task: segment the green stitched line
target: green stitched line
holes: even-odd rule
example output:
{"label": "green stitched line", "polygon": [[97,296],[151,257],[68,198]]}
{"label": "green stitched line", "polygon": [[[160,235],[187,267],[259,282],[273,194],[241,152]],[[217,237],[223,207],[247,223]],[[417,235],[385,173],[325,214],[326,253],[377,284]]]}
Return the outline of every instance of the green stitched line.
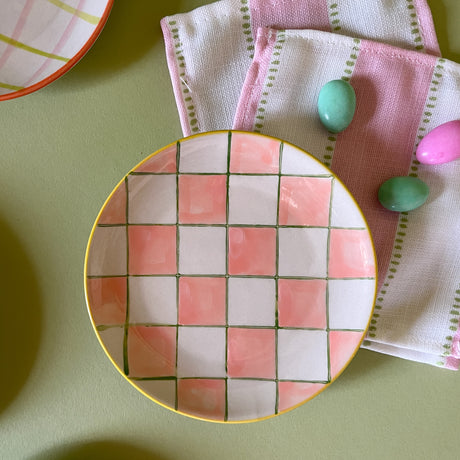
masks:
{"label": "green stitched line", "polygon": [[418,21],[415,7],[413,4],[413,0],[406,0],[408,4],[407,9],[409,13],[411,30],[411,36],[412,34],[415,49],[419,51],[425,51],[425,48],[423,44],[423,40],[420,31],[420,25]]}
{"label": "green stitched line", "polygon": [[[395,240],[392,255],[390,259],[390,267],[384,283],[379,293],[375,307],[375,311],[373,315],[372,328],[369,328],[369,337],[374,338],[377,336],[378,328],[378,319],[381,317],[379,311],[384,308],[385,297],[387,293],[387,289],[390,285],[392,280],[397,272],[400,261],[403,257],[403,250],[406,233],[410,221],[408,212],[401,212],[399,216],[397,236]],[[427,98],[422,119],[419,126],[417,138],[412,156],[410,167],[411,172],[408,175],[412,177],[418,177],[418,167],[420,163],[416,158],[416,149],[423,138],[423,134],[426,130],[425,126],[431,121],[432,113],[436,106],[437,97],[431,96]],[[443,64],[446,59],[439,58],[434,70],[434,73],[437,83],[442,77]],[[407,0],[408,2],[413,0]]]}
{"label": "green stitched line", "polygon": [[337,2],[333,2],[329,7],[329,14],[331,30],[333,32],[337,32],[341,30],[340,22],[341,22],[339,17],[338,4]]}
{"label": "green stitched line", "polygon": [[183,55],[183,44],[180,39],[179,32],[176,21],[169,21],[170,31],[173,38],[176,51],[176,61],[179,73],[179,77],[181,81],[181,88],[183,97],[187,110],[188,122],[192,133],[196,133],[200,131],[198,120],[196,117],[195,108],[191,94],[191,91],[186,80],[185,63],[185,58]]}
{"label": "green stitched line", "polygon": [[254,45],[254,39],[252,35],[251,24],[250,9],[248,5],[248,0],[240,0],[241,4],[240,11],[242,15],[242,33],[246,36],[247,50],[249,54],[250,59],[253,59],[255,46]]}
{"label": "green stitched line", "polygon": [[129,263],[129,229],[128,225],[129,219],[129,195],[128,180],[128,176],[125,176],[124,182],[125,186],[126,201],[125,208],[126,232],[126,289],[126,312],[124,329],[123,350],[123,355],[124,371],[125,375],[129,375],[128,348],[129,319]]}
{"label": "green stitched line", "polygon": [[[454,294],[453,299],[452,308],[450,312],[451,317],[450,322],[458,325],[460,313],[460,283],[457,289]],[[453,341],[453,335],[449,335],[445,337],[446,343],[442,346],[447,350],[443,354],[447,356],[451,355],[452,351]],[[449,330],[456,332],[457,330],[457,326],[449,326]]]}
{"label": "green stitched line", "polygon": [[276,32],[277,35],[271,58],[271,65],[268,69],[268,74],[264,83],[264,91],[261,95],[265,98],[259,101],[257,111],[258,115],[256,116],[256,120],[252,130],[255,132],[260,133],[264,126],[265,114],[265,108],[263,107],[267,102],[267,97],[270,93],[270,88],[272,88],[276,79],[275,75],[278,71],[280,63],[280,57],[283,46],[282,44],[285,42],[285,30],[280,30]]}
{"label": "green stitched line", "polygon": [[[349,82],[353,73],[353,70],[359,54],[360,46],[360,40],[356,38],[353,40],[354,44],[351,52],[348,58],[345,63],[346,66],[341,77],[342,80]],[[337,135],[329,132],[327,139],[327,143],[322,157],[322,161],[325,166],[331,167],[332,160],[335,149],[337,139]],[[338,14],[337,9],[337,3],[335,3],[329,7],[334,12]]]}

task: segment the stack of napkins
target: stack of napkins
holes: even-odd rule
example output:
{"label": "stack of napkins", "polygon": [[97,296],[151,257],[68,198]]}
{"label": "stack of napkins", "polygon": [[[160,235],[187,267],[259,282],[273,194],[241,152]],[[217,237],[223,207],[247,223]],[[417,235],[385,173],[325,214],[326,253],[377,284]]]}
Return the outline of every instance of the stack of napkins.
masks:
{"label": "stack of napkins", "polygon": [[[419,164],[415,156],[416,148],[423,136],[442,123],[460,118],[460,65],[441,58],[430,11],[424,0],[270,0],[222,0],[185,13],[162,19],[168,64],[184,136],[219,129],[234,129],[259,132],[286,140],[311,153],[339,176],[357,200],[367,220],[375,242],[379,272],[379,285],[376,306],[363,348],[455,370],[460,366],[460,180],[460,161],[433,166]],[[350,126],[339,134],[331,134],[320,123],[317,110],[318,93],[324,84],[333,79],[348,80],[355,90],[357,99],[356,114]],[[420,178],[430,187],[430,196],[423,206],[407,213],[397,213],[385,210],[377,200],[378,187],[388,178],[408,175]]]}

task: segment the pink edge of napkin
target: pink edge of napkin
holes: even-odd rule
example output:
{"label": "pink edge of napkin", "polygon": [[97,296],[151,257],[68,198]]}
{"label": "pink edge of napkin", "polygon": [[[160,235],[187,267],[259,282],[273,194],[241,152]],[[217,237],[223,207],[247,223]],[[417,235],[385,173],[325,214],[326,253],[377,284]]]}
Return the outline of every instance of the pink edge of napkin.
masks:
{"label": "pink edge of napkin", "polygon": [[414,0],[413,2],[416,10],[419,24],[420,33],[423,38],[424,46],[428,53],[437,56],[441,56],[441,53],[437,38],[432,15],[431,11],[426,1],[427,0]]}

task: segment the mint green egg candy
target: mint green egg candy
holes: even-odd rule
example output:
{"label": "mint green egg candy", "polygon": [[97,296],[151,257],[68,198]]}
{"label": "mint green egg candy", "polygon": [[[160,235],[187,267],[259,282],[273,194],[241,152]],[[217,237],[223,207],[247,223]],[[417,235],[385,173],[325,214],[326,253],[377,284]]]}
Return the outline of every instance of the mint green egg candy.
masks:
{"label": "mint green egg candy", "polygon": [[355,92],[351,84],[344,80],[339,79],[330,81],[321,88],[318,99],[318,114],[323,125],[332,133],[338,133],[346,129],[351,122],[354,116],[356,105],[356,97]]}
{"label": "mint green egg candy", "polygon": [[418,178],[409,176],[398,176],[385,181],[380,187],[378,193],[378,198],[381,204],[387,209],[393,211],[404,212],[413,210],[424,204],[428,197],[429,193],[429,188],[427,184]]}

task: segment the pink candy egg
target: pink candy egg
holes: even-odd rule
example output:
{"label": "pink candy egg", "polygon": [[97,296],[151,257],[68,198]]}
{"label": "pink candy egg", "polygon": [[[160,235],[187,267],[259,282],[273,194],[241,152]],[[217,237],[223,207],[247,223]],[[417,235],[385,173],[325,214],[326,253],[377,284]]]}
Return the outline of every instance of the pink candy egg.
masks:
{"label": "pink candy egg", "polygon": [[446,163],[460,158],[460,120],[455,120],[453,121],[447,122],[435,128],[425,136],[419,144],[416,150],[416,155],[418,162],[426,164],[437,164]]}

